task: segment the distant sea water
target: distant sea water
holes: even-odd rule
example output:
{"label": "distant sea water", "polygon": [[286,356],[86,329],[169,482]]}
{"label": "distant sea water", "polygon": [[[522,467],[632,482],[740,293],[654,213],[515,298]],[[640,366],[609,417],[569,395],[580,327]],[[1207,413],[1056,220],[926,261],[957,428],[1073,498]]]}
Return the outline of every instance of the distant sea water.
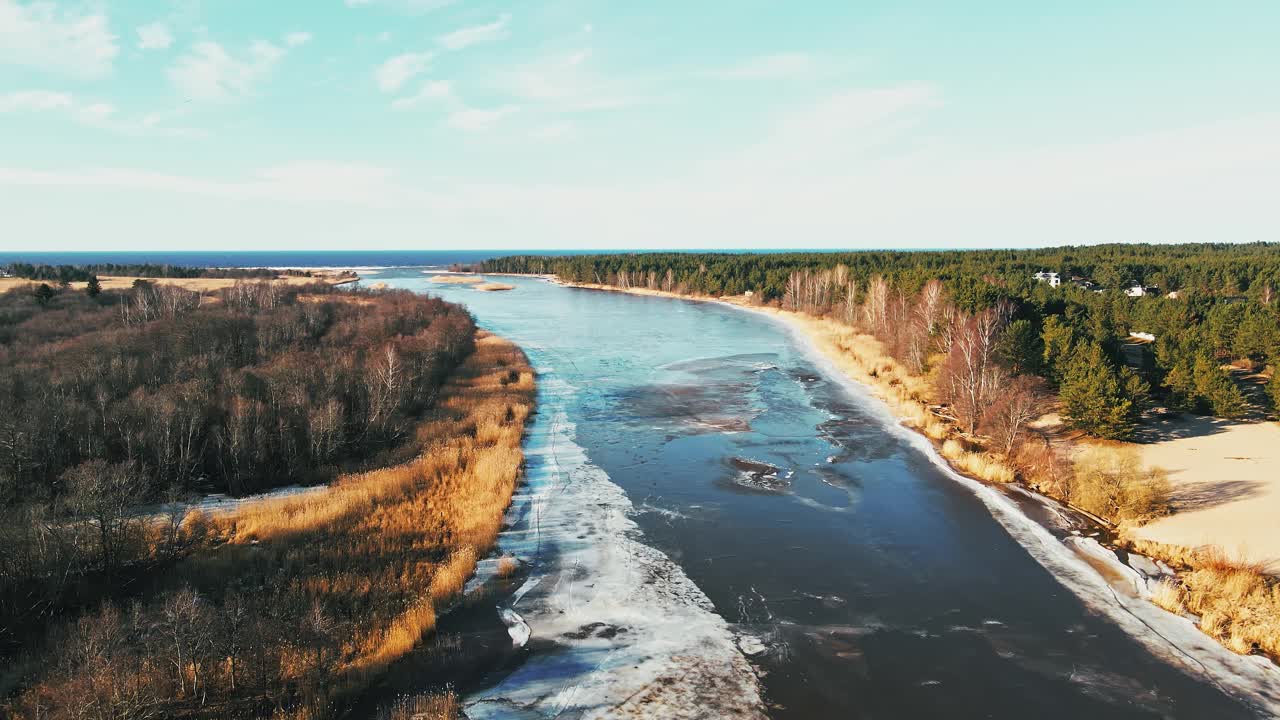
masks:
{"label": "distant sea water", "polygon": [[[113,263],[122,264],[163,264],[196,267],[393,267],[446,266],[457,263],[470,263],[517,253],[512,251],[456,250],[438,251],[349,251],[132,251],[48,252],[0,251],[0,264],[8,262],[26,262],[35,264],[70,265]],[[556,255],[573,254],[573,251],[538,251]]]}
{"label": "distant sea water", "polygon": [[[383,268],[398,267],[445,267],[452,264],[467,264],[498,257],[527,254],[560,256],[584,254],[622,254],[636,252],[674,252],[659,250],[613,250],[580,249],[576,250],[447,250],[401,251],[332,250],[316,251],[92,251],[80,252],[0,251],[0,265],[11,262],[57,265],[112,264],[163,264],[194,267],[287,267],[310,268],[345,267]],[[720,250],[682,250],[677,252],[746,252],[748,251]],[[792,252],[796,249],[751,250],[762,253]]]}

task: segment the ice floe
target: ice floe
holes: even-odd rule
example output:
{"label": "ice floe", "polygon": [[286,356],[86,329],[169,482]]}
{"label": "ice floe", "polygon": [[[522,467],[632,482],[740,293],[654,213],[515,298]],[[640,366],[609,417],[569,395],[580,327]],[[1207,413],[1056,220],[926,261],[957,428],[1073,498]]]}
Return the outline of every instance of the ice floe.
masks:
{"label": "ice floe", "polygon": [[566,399],[577,391],[552,373],[540,379],[540,407],[527,444],[528,471],[508,518],[512,526],[500,539],[501,552],[519,557],[530,566],[530,577],[500,611],[514,642],[522,639],[530,655],[495,685],[464,697],[464,708],[469,718],[642,718],[765,717],[757,679],[730,628],[698,587],[664,554],[646,544],[631,515],[634,508],[622,489],[591,463],[575,440],[575,428],[565,415]]}

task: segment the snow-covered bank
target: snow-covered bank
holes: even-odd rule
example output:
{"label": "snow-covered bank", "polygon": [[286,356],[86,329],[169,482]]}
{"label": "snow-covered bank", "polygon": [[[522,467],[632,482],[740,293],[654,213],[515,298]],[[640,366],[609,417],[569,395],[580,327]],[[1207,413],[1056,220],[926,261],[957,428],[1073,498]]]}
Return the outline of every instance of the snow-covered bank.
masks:
{"label": "snow-covered bank", "polygon": [[589,460],[575,440],[575,428],[565,410],[577,389],[550,372],[540,376],[540,411],[526,441],[527,482],[518,492],[508,516],[510,527],[499,540],[500,552],[518,557],[532,572],[500,612],[514,639],[532,650],[524,663],[494,686],[463,699],[469,718],[633,717],[638,718],[765,717],[757,680],[725,621],[716,613],[710,601],[668,556],[644,544],[641,532],[631,517],[634,508],[622,489]]}
{"label": "snow-covered bank", "polygon": [[212,514],[234,511],[253,503],[303,495],[328,489],[329,485],[317,485],[311,486],[289,485],[257,494],[240,497],[235,497],[220,493],[196,496],[188,500],[141,506],[133,509],[131,514],[138,517],[149,516],[181,516],[188,512],[197,511]]}

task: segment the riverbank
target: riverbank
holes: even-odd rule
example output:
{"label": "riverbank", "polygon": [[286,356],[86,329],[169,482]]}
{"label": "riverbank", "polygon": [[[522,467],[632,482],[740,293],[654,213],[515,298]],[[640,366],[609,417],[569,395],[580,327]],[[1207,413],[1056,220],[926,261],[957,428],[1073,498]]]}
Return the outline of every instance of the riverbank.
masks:
{"label": "riverbank", "polygon": [[[1264,598],[1274,595],[1275,581],[1246,566],[1222,561],[1225,556],[1148,543],[1138,545],[1112,533],[1116,529],[1090,514],[1086,522],[1099,523],[1091,534],[1107,542],[1107,552],[1092,538],[1054,543],[1069,548],[1110,582],[1110,592],[1124,591],[1148,607],[1142,614],[1161,607],[1182,622],[1192,624],[1233,652],[1244,654],[1260,652],[1274,660],[1280,647],[1280,633],[1274,633],[1276,612],[1266,613]],[[644,288],[622,288],[593,284],[568,283],[552,280],[569,287],[678,299],[715,302],[762,314],[784,324],[844,378],[857,384],[883,403],[898,423],[917,434],[958,473],[995,489],[1007,487],[1017,479],[1016,473],[998,458],[971,445],[948,421],[931,411],[929,380],[909,373],[883,351],[878,340],[836,321],[759,305],[747,297],[724,298],[688,295]],[[1049,508],[1045,515],[1061,515],[1067,508]],[[1210,579],[1238,578],[1227,586]],[[983,497],[995,513],[1005,511],[992,505],[993,498]],[[1052,506],[1053,501],[1041,497],[1036,502]],[[1145,553],[1166,564],[1142,557]],[[1124,611],[1133,612],[1136,608],[1130,604]],[[1024,492],[1034,496],[1035,487]],[[1043,563],[1047,559],[1032,551]],[[1181,571],[1176,577],[1171,565]]]}

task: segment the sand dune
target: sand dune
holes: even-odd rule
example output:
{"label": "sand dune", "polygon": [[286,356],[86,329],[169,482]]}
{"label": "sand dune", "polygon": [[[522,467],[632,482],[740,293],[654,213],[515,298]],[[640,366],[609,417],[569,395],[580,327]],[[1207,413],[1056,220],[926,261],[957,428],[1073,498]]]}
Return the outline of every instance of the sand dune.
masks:
{"label": "sand dune", "polygon": [[1139,446],[1147,465],[1165,468],[1174,487],[1174,513],[1131,532],[1137,538],[1187,546],[1212,544],[1252,560],[1270,562],[1272,571],[1280,569],[1280,463],[1280,424],[1261,422],[1235,422],[1203,417],[1190,417],[1162,423],[1151,431]]}

